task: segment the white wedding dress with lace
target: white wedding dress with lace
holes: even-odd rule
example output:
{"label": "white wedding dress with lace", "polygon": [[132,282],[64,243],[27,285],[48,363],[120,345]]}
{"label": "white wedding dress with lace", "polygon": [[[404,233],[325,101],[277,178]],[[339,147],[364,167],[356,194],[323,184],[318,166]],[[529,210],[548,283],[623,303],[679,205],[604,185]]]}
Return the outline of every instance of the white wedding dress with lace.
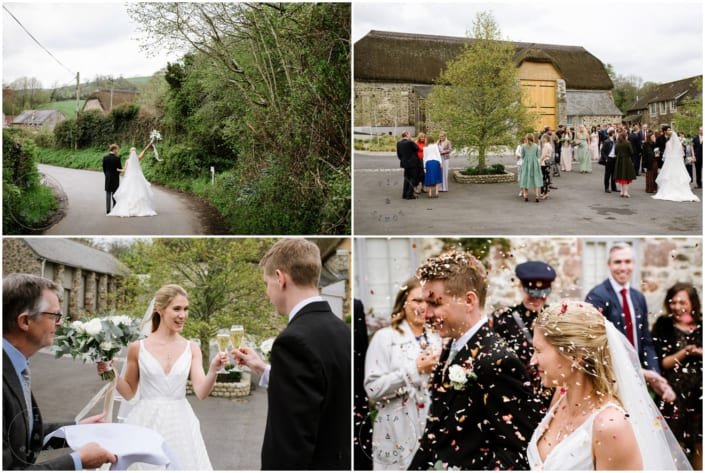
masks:
{"label": "white wedding dress with lace", "polygon": [[[139,372],[139,389],[140,397],[125,419],[125,423],[134,424],[150,428],[161,434],[178,462],[175,467],[180,470],[213,470],[200,429],[200,423],[191,406],[185,397],[186,385],[191,365],[191,355],[190,342],[186,343],[185,349],[172,367],[168,374],[164,372],[161,365],[145,347],[141,339],[138,358]],[[151,465],[141,463],[133,465],[130,469],[158,469]]]}
{"label": "white wedding dress with lace", "polygon": [[141,169],[140,161],[135,150],[131,150],[129,159],[126,163],[126,169],[125,174],[114,196],[116,204],[108,215],[122,217],[147,216],[152,216],[157,215],[153,205],[153,192],[151,188],[151,184],[145,178]]}
{"label": "white wedding dress with lace", "polygon": [[683,157],[684,157],[683,147],[676,133],[673,133],[667,143],[664,153],[664,163],[656,179],[658,186],[658,192],[651,198],[662,200],[667,200],[680,202],[687,201],[699,201],[699,198],[691,191],[690,184],[691,179],[686,169]]}
{"label": "white wedding dress with lace", "polygon": [[564,394],[559,401],[555,403],[534,432],[527,448],[527,455],[531,470],[595,470],[592,447],[593,429],[594,420],[598,414],[608,407],[613,407],[625,412],[617,404],[607,403],[592,413],[582,424],[566,437],[549,452],[545,460],[541,460],[537,445],[551,420],[557,407],[563,403]]}

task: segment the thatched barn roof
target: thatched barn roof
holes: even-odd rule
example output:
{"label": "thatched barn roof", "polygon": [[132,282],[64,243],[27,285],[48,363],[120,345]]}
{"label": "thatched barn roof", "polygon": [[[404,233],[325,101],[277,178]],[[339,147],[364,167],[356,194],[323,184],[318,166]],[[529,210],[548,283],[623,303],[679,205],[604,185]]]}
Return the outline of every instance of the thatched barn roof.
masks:
{"label": "thatched barn roof", "polygon": [[[433,84],[449,62],[459,56],[466,45],[472,43],[473,39],[465,38],[377,31],[373,30],[354,44],[354,72],[356,81],[405,83],[420,84]],[[597,90],[610,90],[614,87],[602,62],[582,47],[512,42],[516,52],[514,58],[518,67],[523,61],[547,62],[552,64],[564,80],[568,89]]]}
{"label": "thatched barn roof", "polygon": [[688,96],[693,98],[697,97],[697,89],[694,82],[699,78],[702,79],[702,75],[691,77],[672,82],[662,84],[656,87],[641,97],[633,104],[629,108],[626,112],[635,112],[648,109],[649,103],[673,100]]}
{"label": "thatched barn roof", "polygon": [[[126,103],[134,103],[138,94],[138,92],[126,90],[114,90],[112,93],[112,109]],[[84,106],[91,100],[98,100],[103,110],[104,111],[108,112],[112,110],[110,107],[111,103],[111,93],[110,89],[103,89],[92,93],[87,98],[84,104]]]}

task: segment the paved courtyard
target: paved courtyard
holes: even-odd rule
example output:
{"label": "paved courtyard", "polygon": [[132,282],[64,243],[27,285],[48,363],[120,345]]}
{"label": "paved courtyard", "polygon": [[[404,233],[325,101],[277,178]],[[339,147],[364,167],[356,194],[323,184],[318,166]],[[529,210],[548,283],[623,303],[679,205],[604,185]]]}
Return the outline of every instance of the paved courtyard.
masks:
{"label": "paved courtyard", "polygon": [[[550,199],[536,203],[532,199],[527,203],[518,197],[518,184],[458,184],[451,179],[448,191],[435,200],[421,194],[417,200],[402,200],[402,171],[395,153],[371,153],[355,152],[354,170],[354,234],[359,235],[618,235],[702,235],[702,188],[693,190],[701,202],[674,202],[655,200],[645,193],[645,181],[642,175],[633,183],[629,199],[620,198],[619,193],[605,193],[603,186],[603,167],[594,162],[592,174],[579,174],[576,162],[572,172],[565,172],[552,180],[558,190],[552,190]],[[489,158],[488,163],[502,162],[511,172],[516,172],[513,156],[494,155]],[[450,166],[459,169],[467,166],[467,159],[454,157]]]}
{"label": "paved courtyard", "polygon": [[[217,470],[259,470],[261,446],[266,421],[267,405],[266,391],[257,387],[248,397],[236,400],[230,400],[209,397],[201,402],[194,396],[187,397],[200,421],[202,432],[212,465]],[[65,358],[56,359],[52,354],[39,353],[31,359],[32,373],[32,389],[45,421],[72,421],[74,417],[103,386],[93,365]],[[90,415],[100,412],[103,403],[100,403]],[[55,455],[63,451],[50,451],[42,455]]]}

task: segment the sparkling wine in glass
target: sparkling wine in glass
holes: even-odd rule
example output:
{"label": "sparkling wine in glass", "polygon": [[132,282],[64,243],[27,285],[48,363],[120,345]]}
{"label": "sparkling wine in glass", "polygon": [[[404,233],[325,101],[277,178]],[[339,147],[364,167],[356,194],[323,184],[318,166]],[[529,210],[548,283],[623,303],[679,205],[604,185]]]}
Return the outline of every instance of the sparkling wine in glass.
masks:
{"label": "sparkling wine in glass", "polygon": [[230,341],[230,339],[229,335],[226,330],[219,330],[216,336],[216,341],[220,351],[222,352],[226,352]]}
{"label": "sparkling wine in glass", "polygon": [[230,329],[230,341],[233,348],[236,349],[240,348],[242,346],[244,335],[244,329],[242,325],[232,325]]}

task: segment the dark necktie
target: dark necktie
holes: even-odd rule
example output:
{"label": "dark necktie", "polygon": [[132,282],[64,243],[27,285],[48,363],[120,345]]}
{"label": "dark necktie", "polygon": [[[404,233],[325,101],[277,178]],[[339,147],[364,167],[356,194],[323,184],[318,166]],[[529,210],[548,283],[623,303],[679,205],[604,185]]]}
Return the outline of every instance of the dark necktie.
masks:
{"label": "dark necktie", "polygon": [[634,346],[636,346],[635,344],[633,332],[633,324],[632,317],[627,298],[627,289],[622,287],[621,291],[622,298],[622,305],[625,322],[626,335],[630,343]]}

